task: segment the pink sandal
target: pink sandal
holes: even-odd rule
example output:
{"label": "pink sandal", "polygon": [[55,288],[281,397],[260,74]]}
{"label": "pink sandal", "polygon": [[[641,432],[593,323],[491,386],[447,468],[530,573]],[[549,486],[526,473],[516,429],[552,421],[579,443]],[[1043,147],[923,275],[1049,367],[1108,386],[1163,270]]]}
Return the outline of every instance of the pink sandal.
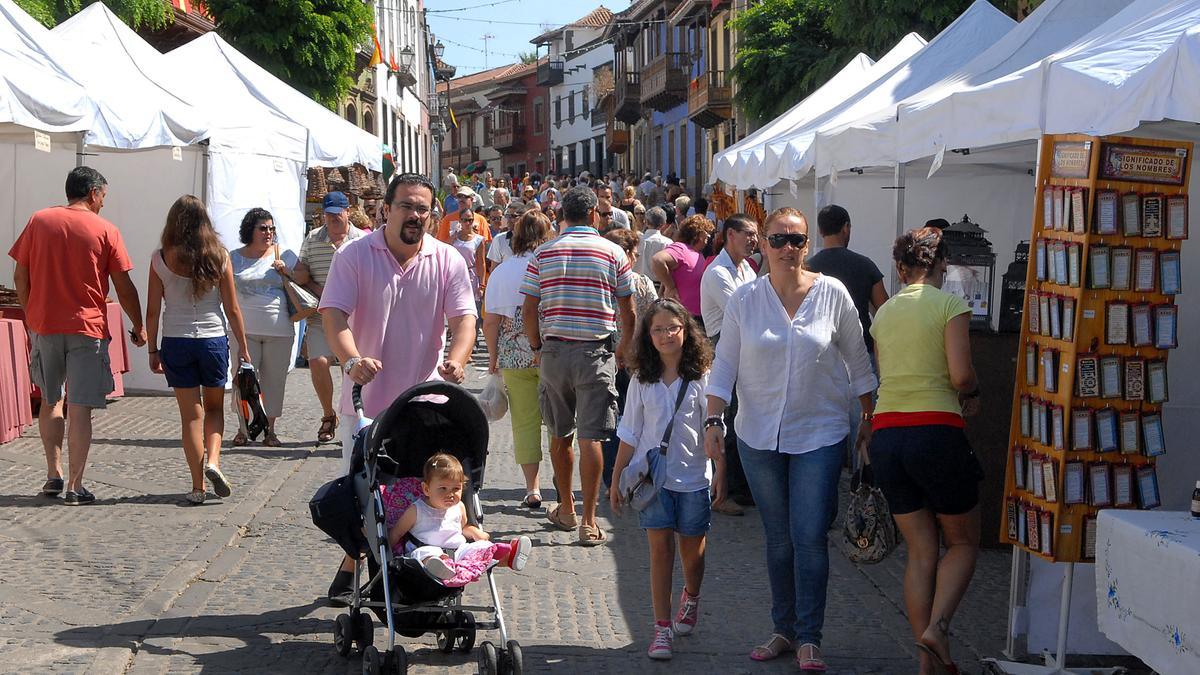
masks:
{"label": "pink sandal", "polygon": [[777,633],[772,635],[770,639],[763,644],[753,648],[750,654],[751,659],[757,661],[768,661],[777,658],[785,652],[795,651],[795,647],[794,642]]}

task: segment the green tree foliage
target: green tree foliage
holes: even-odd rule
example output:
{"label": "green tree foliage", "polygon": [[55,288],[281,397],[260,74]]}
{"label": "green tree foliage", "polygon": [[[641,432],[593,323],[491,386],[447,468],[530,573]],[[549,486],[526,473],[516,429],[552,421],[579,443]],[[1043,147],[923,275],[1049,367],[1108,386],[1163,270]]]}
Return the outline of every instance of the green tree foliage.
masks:
{"label": "green tree foliage", "polygon": [[[106,5],[127,24],[136,29],[145,27],[153,29],[165,27],[173,22],[173,12],[170,4],[164,0],[107,0]],[[52,28],[97,0],[16,0],[16,4],[45,26]]]}
{"label": "green tree foliage", "polygon": [[370,38],[373,15],[371,6],[359,0],[306,0],[298,2],[247,0],[205,0],[205,4],[215,21],[218,33],[259,65],[323,104],[333,108],[354,84],[357,48]]}
{"label": "green tree foliage", "polygon": [[527,64],[536,63],[538,60],[538,56],[536,51],[530,51],[528,52],[519,52],[519,56],[521,64]]}
{"label": "green tree foliage", "polygon": [[[738,102],[749,115],[764,120],[773,118],[815,90],[860,52],[879,59],[907,33],[916,32],[929,40],[952,22],[971,4],[972,0],[809,0],[762,0],[737,16],[735,24],[740,40],[732,74],[738,84]],[[989,0],[1014,18],[1024,18],[1043,0]]]}

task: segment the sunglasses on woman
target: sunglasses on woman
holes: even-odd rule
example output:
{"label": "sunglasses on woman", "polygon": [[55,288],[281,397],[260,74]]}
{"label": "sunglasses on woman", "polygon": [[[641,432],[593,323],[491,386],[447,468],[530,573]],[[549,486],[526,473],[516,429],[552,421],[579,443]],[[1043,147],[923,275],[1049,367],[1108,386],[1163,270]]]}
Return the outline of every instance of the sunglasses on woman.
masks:
{"label": "sunglasses on woman", "polygon": [[265,226],[261,225],[256,228],[262,232],[272,233],[276,232],[276,226]]}
{"label": "sunglasses on woman", "polygon": [[775,249],[782,249],[785,245],[790,244],[798,249],[802,249],[808,241],[807,235],[802,233],[776,233],[768,236],[767,239],[770,246]]}

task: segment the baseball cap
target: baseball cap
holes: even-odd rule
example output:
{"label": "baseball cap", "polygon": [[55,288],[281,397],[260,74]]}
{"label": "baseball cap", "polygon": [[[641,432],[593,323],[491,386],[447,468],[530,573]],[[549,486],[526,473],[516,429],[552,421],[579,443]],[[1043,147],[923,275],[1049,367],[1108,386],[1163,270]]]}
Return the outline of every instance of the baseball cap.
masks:
{"label": "baseball cap", "polygon": [[335,214],[342,213],[345,209],[349,207],[349,201],[345,194],[341,192],[336,191],[334,192],[328,192],[325,197],[323,205],[325,213]]}
{"label": "baseball cap", "polygon": [[455,193],[455,197],[462,197],[464,196],[473,198],[477,196],[474,190],[467,186],[460,186]]}

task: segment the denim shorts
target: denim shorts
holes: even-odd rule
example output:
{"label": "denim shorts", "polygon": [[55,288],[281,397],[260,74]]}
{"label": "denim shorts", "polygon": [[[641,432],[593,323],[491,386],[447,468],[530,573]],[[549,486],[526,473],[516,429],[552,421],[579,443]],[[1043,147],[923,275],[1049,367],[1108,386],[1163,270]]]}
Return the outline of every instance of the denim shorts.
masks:
{"label": "denim shorts", "polygon": [[169,387],[188,389],[198,387],[223,388],[227,381],[229,361],[229,347],[227,335],[210,338],[197,338],[163,337],[159,349],[159,356]]}
{"label": "denim shorts", "polygon": [[659,490],[657,498],[644,510],[639,512],[639,525],[644,529],[671,529],[683,536],[693,537],[706,535],[710,527],[711,507],[709,492],[707,488],[691,492],[676,492],[664,488]]}

